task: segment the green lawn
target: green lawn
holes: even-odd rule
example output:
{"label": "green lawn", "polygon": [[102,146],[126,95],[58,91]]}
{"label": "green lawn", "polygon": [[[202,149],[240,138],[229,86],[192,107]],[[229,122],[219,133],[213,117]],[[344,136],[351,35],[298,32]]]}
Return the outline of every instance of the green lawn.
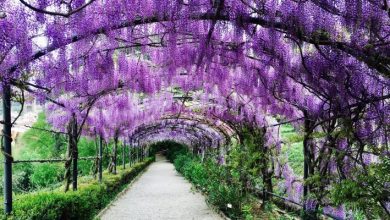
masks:
{"label": "green lawn", "polygon": [[297,175],[303,175],[303,165],[304,161],[303,150],[303,135],[296,131],[295,131],[294,127],[289,124],[286,124],[281,126],[280,131],[281,137],[283,141],[282,150],[282,155],[286,155],[286,159],[291,167]]}

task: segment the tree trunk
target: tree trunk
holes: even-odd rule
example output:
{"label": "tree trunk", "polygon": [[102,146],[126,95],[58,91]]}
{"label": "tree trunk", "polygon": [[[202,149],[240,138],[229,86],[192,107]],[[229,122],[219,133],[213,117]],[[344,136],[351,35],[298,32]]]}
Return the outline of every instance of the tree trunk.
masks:
{"label": "tree trunk", "polygon": [[316,216],[314,209],[313,211],[309,210],[306,209],[306,199],[307,199],[311,189],[311,185],[307,183],[308,178],[314,173],[313,161],[314,159],[313,153],[311,149],[312,141],[313,126],[313,122],[309,117],[308,113],[305,110],[304,115],[305,116],[304,123],[304,136],[303,143],[304,165],[304,174],[303,197],[303,206],[304,212],[302,217],[306,220],[307,219],[317,219],[317,214]]}
{"label": "tree trunk", "polygon": [[95,133],[95,146],[96,160],[94,160],[93,169],[93,177],[96,178],[98,173],[99,165],[99,153],[98,138],[96,134],[96,130]]}
{"label": "tree trunk", "polygon": [[267,128],[263,127],[258,134],[254,134],[259,138],[258,144],[259,143],[261,150],[262,154],[261,165],[262,169],[261,169],[263,181],[263,201],[262,208],[264,208],[267,203],[271,198],[271,194],[269,193],[273,193],[272,180],[272,171],[271,173],[269,169],[270,159],[270,154],[268,146],[265,145],[266,141],[265,139],[266,129]]}
{"label": "tree trunk", "polygon": [[73,145],[71,144],[72,140],[72,132],[73,124],[72,126],[73,120],[71,120],[69,124],[67,129],[68,137],[67,154],[66,158],[67,160],[65,163],[65,170],[64,179],[65,183],[64,190],[66,193],[69,189],[69,186],[71,182],[71,172],[72,156],[73,149],[72,148]]}
{"label": "tree trunk", "polygon": [[103,139],[100,135],[99,137],[99,158],[98,163],[99,161],[98,166],[98,178],[100,183],[102,182],[102,178],[103,164]]}
{"label": "tree trunk", "polygon": [[122,161],[123,169],[125,169],[125,163],[126,165],[125,160],[125,150],[126,146],[124,141],[122,149]]}
{"label": "tree trunk", "polygon": [[117,173],[116,171],[116,167],[117,151],[118,137],[119,136],[115,135],[114,140],[114,145],[113,152],[111,158],[111,159],[108,169],[109,167],[108,171],[111,173],[115,174]]}
{"label": "tree trunk", "polygon": [[12,211],[12,163],[13,159],[12,154],[12,138],[11,105],[11,87],[9,83],[5,79],[2,84],[3,88],[3,120],[4,124],[3,127],[2,148],[2,152],[4,156],[4,204],[5,212],[8,216]]}
{"label": "tree trunk", "polygon": [[78,169],[78,149],[77,144],[78,140],[77,125],[77,120],[75,114],[73,114],[73,121],[74,119],[72,126],[73,124],[72,133],[72,156],[73,167],[72,178],[72,185],[73,191],[76,191],[77,189]]}

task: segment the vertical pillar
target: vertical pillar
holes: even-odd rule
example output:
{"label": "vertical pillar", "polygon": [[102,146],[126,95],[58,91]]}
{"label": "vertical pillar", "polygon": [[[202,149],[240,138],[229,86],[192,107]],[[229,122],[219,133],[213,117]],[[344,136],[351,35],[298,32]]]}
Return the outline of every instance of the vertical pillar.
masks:
{"label": "vertical pillar", "polygon": [[9,82],[3,82],[3,123],[4,121],[3,130],[3,139],[4,163],[4,195],[5,213],[9,215],[12,211],[12,159],[11,144],[12,140],[11,135],[11,88]]}
{"label": "vertical pillar", "polygon": [[113,152],[114,150],[113,155],[114,153],[113,158],[113,174],[117,174],[117,169],[116,171],[117,165],[117,150],[118,146],[117,148],[118,142],[118,134],[116,133],[114,140],[114,148]]}
{"label": "vertical pillar", "polygon": [[132,149],[130,145],[129,146],[129,166],[133,165],[132,164],[132,159],[131,155],[132,153]]}
{"label": "vertical pillar", "polygon": [[131,156],[131,149],[132,151],[131,146],[132,144],[130,136],[129,137],[129,145],[128,149],[129,147],[128,151],[129,161],[129,165],[131,168],[131,161],[132,163]]}
{"label": "vertical pillar", "polygon": [[132,146],[129,146],[129,164],[131,167],[133,163],[132,154],[133,150]]}
{"label": "vertical pillar", "polygon": [[125,141],[124,141],[122,149],[122,161],[123,169],[125,169],[125,149],[126,145]]}
{"label": "vertical pillar", "polygon": [[266,145],[266,127],[262,127],[261,129],[254,132],[256,139],[260,146],[259,150],[261,153],[262,158],[260,160],[262,168],[261,171],[262,175],[263,187],[263,208],[265,207],[266,203],[267,203],[271,200],[271,196],[273,192],[272,176],[272,172],[269,171],[269,169],[272,169],[269,164],[270,160],[269,149]]}
{"label": "vertical pillar", "polygon": [[136,151],[136,159],[137,163],[140,162],[140,151],[139,146],[137,146]]}
{"label": "vertical pillar", "polygon": [[140,161],[141,163],[143,160],[143,145],[141,145],[139,149]]}
{"label": "vertical pillar", "polygon": [[[308,132],[309,122],[305,117],[305,123],[304,121],[305,127],[305,131],[303,143],[304,147],[303,145],[304,164],[304,180],[307,180],[309,176],[309,159],[310,161],[309,154],[309,134]],[[304,201],[306,201],[306,197],[308,196],[308,185],[306,184],[304,184],[303,191]]]}
{"label": "vertical pillar", "polygon": [[145,151],[145,147],[143,144],[141,147],[141,161],[145,160],[144,159],[145,154],[144,149]]}
{"label": "vertical pillar", "polygon": [[73,191],[77,191],[77,187],[78,169],[78,152],[77,141],[78,137],[77,130],[77,119],[75,114],[73,113],[72,135],[73,153],[73,164],[72,181],[72,185]]}
{"label": "vertical pillar", "polygon": [[136,156],[137,160],[136,158],[137,164],[140,160],[139,161],[140,157],[139,159],[140,155],[139,157],[140,150],[139,147],[140,149],[140,144],[138,139],[138,142],[136,150]]}
{"label": "vertical pillar", "polygon": [[103,157],[103,140],[102,136],[99,136],[99,155],[98,172],[98,179],[101,184],[102,180],[102,175],[103,165],[102,161]]}
{"label": "vertical pillar", "polygon": [[318,216],[317,216],[315,211],[311,210],[307,210],[306,203],[307,199],[309,196],[312,186],[305,181],[315,172],[312,169],[312,164],[313,156],[311,148],[312,139],[313,127],[313,122],[310,117],[307,111],[304,111],[304,136],[303,143],[304,165],[304,173],[303,180],[304,178],[303,195],[303,214],[302,219],[306,220],[307,219],[313,220],[318,219]]}

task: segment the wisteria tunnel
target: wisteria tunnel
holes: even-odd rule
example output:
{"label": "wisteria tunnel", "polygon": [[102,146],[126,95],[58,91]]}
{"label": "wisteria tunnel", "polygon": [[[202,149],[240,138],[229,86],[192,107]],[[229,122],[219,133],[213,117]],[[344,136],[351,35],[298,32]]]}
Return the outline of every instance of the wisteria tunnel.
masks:
{"label": "wisteria tunnel", "polygon": [[390,219],[390,0],[0,0],[0,91],[2,98],[2,158],[0,191],[4,194],[1,219],[297,219]]}

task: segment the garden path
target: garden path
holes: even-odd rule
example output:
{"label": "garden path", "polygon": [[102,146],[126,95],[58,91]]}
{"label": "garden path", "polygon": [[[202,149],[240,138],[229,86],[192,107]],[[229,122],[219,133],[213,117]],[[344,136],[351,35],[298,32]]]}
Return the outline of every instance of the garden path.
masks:
{"label": "garden path", "polygon": [[100,217],[103,220],[120,220],[124,219],[133,220],[220,220],[223,219],[214,211],[208,207],[202,194],[195,192],[191,187],[191,183],[184,179],[165,158],[161,156],[157,156],[155,163],[151,164],[147,171],[140,176],[134,183],[130,185],[126,192],[119,197]]}

